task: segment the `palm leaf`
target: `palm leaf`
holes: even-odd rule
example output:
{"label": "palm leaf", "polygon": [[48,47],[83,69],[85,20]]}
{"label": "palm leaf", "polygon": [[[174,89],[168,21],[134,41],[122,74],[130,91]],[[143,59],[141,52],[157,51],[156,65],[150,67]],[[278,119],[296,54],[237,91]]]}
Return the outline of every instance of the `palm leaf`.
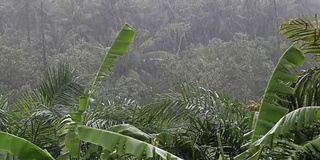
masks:
{"label": "palm leaf", "polygon": [[9,122],[11,119],[11,114],[12,113],[8,112],[8,103],[11,97],[11,93],[6,95],[1,95],[0,93],[0,131],[8,131],[10,126],[9,123]]}
{"label": "palm leaf", "polygon": [[280,33],[284,36],[288,38],[291,42],[302,42],[300,49],[306,53],[319,54],[320,52],[320,40],[319,42],[320,34],[320,30],[318,22],[318,18],[316,14],[315,19],[316,24],[313,24],[308,18],[303,15],[302,14],[302,18],[293,19],[288,22],[283,23],[280,28]]}
{"label": "palm leaf", "polygon": [[121,156],[122,155],[132,155],[140,159],[144,157],[149,158],[156,157],[160,157],[161,159],[174,160],[179,160],[180,158],[172,154],[157,147],[142,141],[138,140],[134,138],[123,135],[110,131],[103,130],[82,126],[78,126],[78,133],[80,140],[102,146],[102,147],[110,152],[112,152],[116,151],[117,154]]}
{"label": "palm leaf", "polygon": [[319,106],[320,104],[320,88],[318,87],[320,84],[320,69],[318,68],[313,68],[306,71],[300,76],[298,81],[295,85],[295,100],[297,101],[292,104],[294,104],[296,103],[296,106],[294,107],[299,108],[305,106]]}
{"label": "palm leaf", "polygon": [[73,107],[78,101],[78,97],[82,94],[83,90],[83,88],[79,83],[77,77],[74,76],[74,73],[72,69],[69,65],[65,64],[60,64],[56,67],[51,67],[48,71],[46,77],[43,81],[41,85],[37,88],[37,90],[40,94],[36,97],[41,103],[49,108],[51,108],[55,106],[61,106],[68,107]]}
{"label": "palm leaf", "polygon": [[77,79],[74,75],[72,68],[66,64],[60,64],[56,67],[51,67],[48,71],[46,76],[39,87],[31,93],[24,94],[21,98],[19,98],[17,103],[15,103],[14,114],[19,118],[31,116],[32,113],[43,109],[47,110],[51,110],[53,113],[59,117],[61,117],[71,110],[78,102],[78,98],[82,93],[84,89],[79,83]]}
{"label": "palm leaf", "polygon": [[294,151],[290,156],[292,159],[299,160],[299,154],[302,153],[308,153],[310,155],[315,155],[319,160],[320,158],[320,137],[316,137],[318,138],[313,139],[315,140],[309,141],[301,146],[297,147]]}
{"label": "palm leaf", "polygon": [[216,99],[211,95],[216,94],[210,91],[193,84],[188,84],[178,83],[176,87],[176,91],[169,93],[160,95],[153,101],[147,105],[142,107],[136,113],[134,121],[145,126],[161,129],[165,128],[170,126],[170,128],[175,127],[182,127],[189,118],[194,116],[200,112],[206,112],[207,109],[211,107]]}
{"label": "palm leaf", "polygon": [[[295,89],[291,87],[291,83],[296,83],[299,77],[289,72],[290,68],[297,66],[301,66],[304,64],[305,58],[301,51],[292,45],[283,55],[280,59],[277,65],[274,70],[272,75],[269,81],[264,95],[262,101],[252,135],[251,142],[253,142],[268,132],[278,121],[282,117],[288,113],[289,109],[283,106],[288,101],[280,97],[294,95]],[[249,152],[245,152],[237,157],[240,159],[247,156]]]}
{"label": "palm leaf", "polygon": [[3,132],[0,131],[0,137],[1,141],[0,146],[0,150],[5,151],[11,153],[16,156],[21,160],[54,160],[54,158],[47,152],[38,147],[30,142],[26,140],[7,133]]}
{"label": "palm leaf", "polygon": [[118,97],[114,100],[110,100],[106,97],[106,101],[96,103],[95,107],[88,110],[86,120],[86,126],[89,126],[95,128],[102,129],[106,129],[114,125],[127,123],[132,124],[133,122],[133,118],[135,113],[138,109],[137,105],[134,100]]}

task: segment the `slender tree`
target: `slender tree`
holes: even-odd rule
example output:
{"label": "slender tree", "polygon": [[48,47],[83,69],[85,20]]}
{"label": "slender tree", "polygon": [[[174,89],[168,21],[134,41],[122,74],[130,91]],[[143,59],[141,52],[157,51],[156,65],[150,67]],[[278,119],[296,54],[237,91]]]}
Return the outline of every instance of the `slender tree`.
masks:
{"label": "slender tree", "polygon": [[43,1],[41,1],[41,24],[42,40],[42,50],[43,66],[43,71],[44,75],[46,73],[48,68],[47,59],[45,45],[45,40],[44,25],[44,16],[43,5]]}
{"label": "slender tree", "polygon": [[[278,57],[280,53],[280,39],[279,34],[276,30],[275,35],[276,33],[275,37],[276,35],[276,53],[274,57],[275,61],[274,61],[275,63],[278,59]],[[278,16],[277,3],[277,1],[275,0],[273,0],[274,12],[274,17],[276,25],[277,30],[279,26]]]}

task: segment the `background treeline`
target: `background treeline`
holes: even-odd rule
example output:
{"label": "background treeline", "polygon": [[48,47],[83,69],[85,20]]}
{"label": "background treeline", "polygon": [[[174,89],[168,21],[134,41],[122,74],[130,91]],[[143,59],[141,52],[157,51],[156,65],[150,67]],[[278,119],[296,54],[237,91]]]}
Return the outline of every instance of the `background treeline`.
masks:
{"label": "background treeline", "polygon": [[0,90],[30,91],[32,87],[37,86],[44,73],[45,69],[60,62],[67,62],[75,69],[83,84],[89,84],[112,40],[124,22],[129,21],[137,30],[137,37],[129,53],[118,62],[114,73],[100,89],[97,95],[112,98],[117,96],[131,98],[143,103],[147,102],[157,94],[162,93],[173,87],[178,82],[195,82],[209,89],[221,92],[227,92],[232,97],[245,101],[249,97],[256,100],[261,97],[274,66],[284,48],[288,46],[277,33],[277,26],[290,18],[299,17],[300,12],[310,17],[317,13],[320,6],[320,1],[306,0],[284,0],[280,1],[272,0],[139,0],[132,1],[120,0],[0,0]]}

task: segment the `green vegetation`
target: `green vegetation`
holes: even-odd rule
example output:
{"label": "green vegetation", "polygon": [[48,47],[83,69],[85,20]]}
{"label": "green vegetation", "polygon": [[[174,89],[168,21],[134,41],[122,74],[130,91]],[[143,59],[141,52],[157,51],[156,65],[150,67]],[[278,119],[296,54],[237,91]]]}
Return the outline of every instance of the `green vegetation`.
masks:
{"label": "green vegetation", "polygon": [[[250,0],[240,1],[181,0],[181,2],[152,0],[146,1],[62,0],[32,1],[0,0],[0,52],[0,125],[0,159],[8,160],[93,160],[97,159],[116,160],[142,159],[193,160],[206,160],[311,159],[320,159],[320,71],[318,64],[320,49],[320,29],[318,16],[311,20],[304,16],[279,24],[277,22],[298,11],[307,11],[303,7],[299,9],[300,1],[263,2]],[[273,23],[262,25],[259,21],[274,12]],[[320,6],[320,2],[305,1],[305,6]],[[279,26],[279,33],[290,42],[282,41],[274,26]],[[125,19],[132,19],[134,28]],[[289,4],[297,7],[283,7]],[[147,19],[151,23],[141,23]]]}

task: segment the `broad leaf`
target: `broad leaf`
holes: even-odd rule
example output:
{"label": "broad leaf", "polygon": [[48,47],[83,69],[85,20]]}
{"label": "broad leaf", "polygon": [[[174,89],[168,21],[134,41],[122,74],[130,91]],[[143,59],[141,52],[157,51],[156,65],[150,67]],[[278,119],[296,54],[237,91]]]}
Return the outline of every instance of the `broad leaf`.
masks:
{"label": "broad leaf", "polygon": [[[305,58],[302,52],[298,49],[292,45],[283,55],[280,59],[277,65],[274,70],[272,75],[269,81],[264,95],[262,100],[252,135],[251,142],[253,142],[268,132],[282,117],[288,113],[289,109],[282,105],[288,102],[281,97],[293,95],[296,90],[290,86],[293,83],[297,83],[298,77],[290,72],[290,69],[296,66],[301,66],[304,64]],[[253,156],[249,152],[245,152],[237,157],[240,159],[247,156]]]}
{"label": "broad leaf", "polygon": [[109,127],[107,130],[114,132],[119,133],[123,135],[129,136],[143,141],[147,141],[150,140],[151,137],[150,136],[139,129],[131,125],[127,124],[119,124],[121,125],[117,125]]}
{"label": "broad leaf", "polygon": [[102,146],[102,147],[110,152],[116,152],[116,154],[121,155],[132,155],[139,159],[145,157],[147,158],[158,157],[169,160],[173,159],[177,160],[180,159],[180,158],[172,154],[157,147],[142,141],[138,140],[134,138],[123,135],[110,131],[103,130],[82,126],[78,126],[78,133],[80,140]]}
{"label": "broad leaf", "polygon": [[295,74],[290,73],[289,69],[296,66],[301,66],[304,64],[305,58],[300,50],[293,46],[291,46],[284,54],[279,61],[273,72],[266,89],[260,108],[257,120],[252,137],[253,140],[269,131],[278,121],[281,117],[288,113],[288,109],[280,105],[278,101],[284,101],[281,96],[293,95],[295,90],[290,85],[298,80],[298,76],[294,75]]}
{"label": "broad leaf", "polygon": [[101,84],[102,80],[108,76],[111,73],[114,66],[119,57],[122,57],[129,49],[129,45],[133,43],[135,36],[135,31],[130,25],[126,24],[124,26],[114,41],[112,45],[106,55],[101,65],[99,70],[96,75],[95,79],[93,83],[92,90],[94,90],[97,86]]}
{"label": "broad leaf", "polygon": [[21,160],[54,160],[54,158],[47,152],[43,150],[37,146],[26,140],[7,133],[3,132],[0,131],[0,150],[8,152],[16,156]]}
{"label": "broad leaf", "polygon": [[[303,127],[310,125],[315,121],[320,119],[320,107],[316,106],[318,107],[304,107],[293,111],[289,113],[284,116],[275,124],[273,128],[268,131],[265,135],[253,143],[253,147],[249,149],[249,152],[256,154],[259,154],[264,146],[266,145],[273,144],[279,135],[282,135],[290,133],[295,130],[299,130],[303,129]],[[316,140],[311,141],[304,145],[298,148],[296,148],[296,152],[292,154],[292,158],[296,157],[297,152],[306,152],[308,153],[311,148],[312,152],[317,153],[320,149],[320,141],[316,139]],[[253,159],[258,160],[259,156],[257,156]],[[259,147],[259,151],[257,151],[258,149]]]}
{"label": "broad leaf", "polygon": [[65,144],[67,149],[72,157],[80,157],[80,141],[77,135],[77,125],[85,124],[86,111],[89,105],[91,97],[95,91],[96,87],[101,84],[102,80],[108,76],[112,71],[112,69],[119,57],[123,56],[129,49],[129,45],[133,43],[135,35],[135,31],[127,24],[125,24],[114,41],[108,52],[107,52],[98,72],[97,73],[93,83],[90,90],[85,90],[84,95],[79,98],[79,102],[78,111],[73,112],[71,115],[73,124],[69,126],[67,136],[66,134]]}
{"label": "broad leaf", "polygon": [[65,146],[66,148],[69,152],[71,156],[75,158],[79,156],[80,150],[80,141],[77,134],[77,130],[76,132],[77,127],[75,123],[74,124],[70,124],[69,128],[68,126],[68,131],[66,135],[65,142]]}

